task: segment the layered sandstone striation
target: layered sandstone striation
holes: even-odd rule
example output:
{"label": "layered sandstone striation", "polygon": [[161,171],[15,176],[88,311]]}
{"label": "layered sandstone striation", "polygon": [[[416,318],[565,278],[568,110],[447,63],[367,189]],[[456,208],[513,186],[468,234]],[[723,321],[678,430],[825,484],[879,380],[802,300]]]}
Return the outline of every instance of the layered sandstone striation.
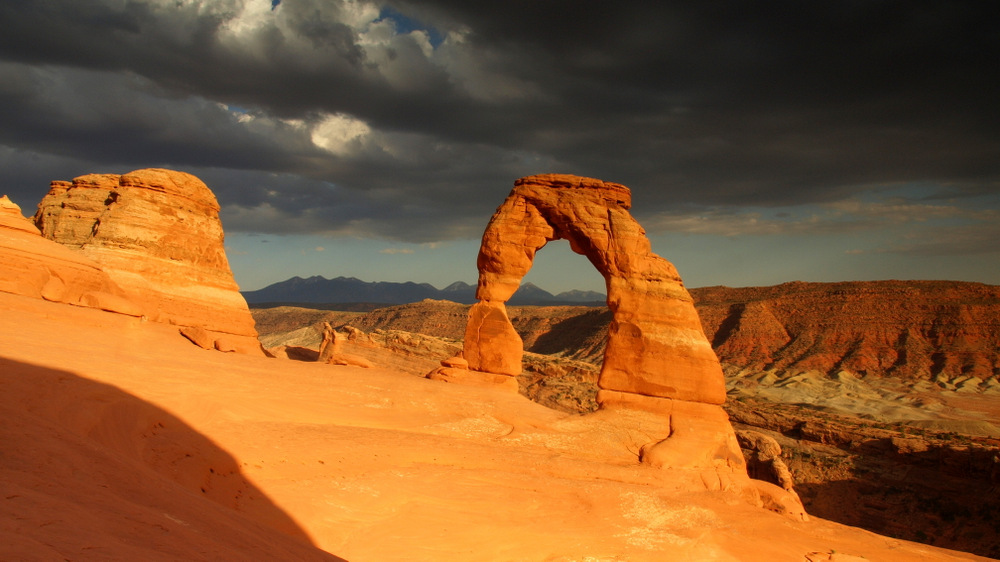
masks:
{"label": "layered sandstone striation", "polygon": [[878,281],[872,282],[814,283],[793,282],[771,287],[730,288],[712,287],[693,290],[704,327],[722,362],[741,372],[775,371],[788,373],[812,371],[827,373],[846,371],[861,375],[887,376],[910,381],[930,380],[945,388],[983,389],[1000,377],[1000,286],[943,281]]}
{"label": "layered sandstone striation", "polygon": [[468,362],[460,351],[458,354],[440,362],[440,366],[426,374],[426,378],[446,382],[453,382],[465,385],[478,386],[493,388],[500,388],[514,392],[519,392],[519,384],[516,378],[503,375],[470,370]]}
{"label": "layered sandstone striation", "polygon": [[35,223],[43,236],[73,249],[98,264],[131,299],[140,304],[149,320],[206,330],[219,343],[215,347],[250,352],[259,352],[253,320],[230,270],[223,246],[224,237],[216,198],[204,183],[190,174],[162,169],[144,169],[122,175],[94,174],[77,177],[72,182],[54,181],[35,214]]}
{"label": "layered sandstone striation", "polygon": [[125,294],[95,262],[59,244],[43,238],[33,223],[22,215],[20,207],[4,196],[0,200],[0,262],[4,263],[0,271],[0,291],[57,302],[90,307],[141,317],[141,309],[127,298]]}
{"label": "layered sandstone striation", "polygon": [[470,309],[464,343],[464,355],[471,371],[510,377],[520,374],[524,343],[512,324],[505,305],[533,264],[535,253],[553,239],[567,239],[574,252],[584,255],[606,279],[611,318],[599,385],[598,401],[603,409],[653,412],[668,421],[663,434],[655,436],[641,448],[643,461],[656,466],[714,468],[746,478],[744,461],[727,417],[720,406],[726,398],[722,369],[704,334],[692,300],[673,265],[653,253],[645,232],[629,212],[632,197],[626,186],[589,178],[555,174],[522,177],[486,227],[477,263],[480,272],[476,296],[479,302]]}

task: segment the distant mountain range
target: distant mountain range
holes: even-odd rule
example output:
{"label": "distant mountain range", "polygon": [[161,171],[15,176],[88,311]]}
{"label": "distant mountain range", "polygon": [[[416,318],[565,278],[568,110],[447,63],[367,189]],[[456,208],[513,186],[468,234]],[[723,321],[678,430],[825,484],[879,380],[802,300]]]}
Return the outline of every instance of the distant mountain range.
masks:
{"label": "distant mountain range", "polygon": [[[426,283],[367,282],[351,277],[340,277],[329,279],[319,276],[304,278],[296,276],[287,280],[273,284],[258,290],[241,292],[248,304],[297,303],[360,303],[403,304],[417,302],[427,299],[447,300],[465,304],[476,303],[475,286],[459,281],[440,289]],[[553,294],[531,283],[524,283],[508,302],[513,305],[577,305],[602,306],[606,304],[606,295],[600,292],[575,290]]]}

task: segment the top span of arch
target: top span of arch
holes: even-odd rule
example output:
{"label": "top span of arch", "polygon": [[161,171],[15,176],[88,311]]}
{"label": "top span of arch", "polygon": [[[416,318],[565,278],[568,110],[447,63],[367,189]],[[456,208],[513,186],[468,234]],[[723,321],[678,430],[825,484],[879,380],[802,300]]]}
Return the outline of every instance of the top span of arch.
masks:
{"label": "top span of arch", "polygon": [[631,208],[631,191],[625,186],[620,184],[587,177],[565,174],[540,174],[521,178],[515,181],[512,194],[517,192],[522,186],[526,192],[534,188],[553,189],[573,189],[586,190],[610,203],[627,210]]}

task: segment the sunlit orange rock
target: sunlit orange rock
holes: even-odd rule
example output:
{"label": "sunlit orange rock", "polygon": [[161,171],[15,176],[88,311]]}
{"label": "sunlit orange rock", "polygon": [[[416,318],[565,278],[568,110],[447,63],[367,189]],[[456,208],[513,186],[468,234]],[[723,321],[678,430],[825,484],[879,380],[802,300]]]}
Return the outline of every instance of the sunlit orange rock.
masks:
{"label": "sunlit orange rock", "polygon": [[22,215],[20,207],[4,196],[0,200],[0,268],[0,291],[57,302],[102,309],[137,316],[142,316],[142,309],[127,298],[125,294],[95,262],[59,244],[43,238],[33,223]]}
{"label": "sunlit orange rock", "polygon": [[705,482],[711,488],[742,487],[747,479],[745,463],[729,419],[720,406],[725,400],[725,384],[720,364],[704,333],[691,298],[672,264],[652,252],[646,233],[630,213],[631,192],[623,185],[570,175],[539,175],[517,179],[513,190],[493,216],[484,233],[478,260],[479,276],[477,296],[480,302],[471,308],[463,350],[471,371],[510,377],[519,374],[523,349],[503,304],[514,294],[533,262],[536,252],[552,240],[567,239],[573,251],[586,256],[607,281],[608,305],[612,313],[597,400],[603,410],[623,409],[651,412],[669,421],[665,433],[651,436],[641,451],[642,460],[652,466],[709,469]]}
{"label": "sunlit orange rock", "polygon": [[1000,286],[966,282],[915,280],[886,280],[827,283],[792,282],[770,287],[705,287],[693,291],[706,334],[717,344],[716,351],[726,368],[749,373],[767,371],[791,373],[817,371],[834,375],[842,370],[863,376],[888,376],[908,380],[929,380],[948,388],[963,384],[968,391],[997,378],[1000,368]]}
{"label": "sunlit orange rock", "polygon": [[94,174],[77,177],[72,182],[55,181],[39,207],[34,219],[43,236],[75,250],[97,263],[130,298],[144,308],[150,320],[182,326],[199,327],[226,341],[226,347],[253,353],[261,353],[253,320],[230,270],[223,243],[224,237],[216,198],[204,183],[190,174],[162,169],[145,169],[122,175]]}
{"label": "sunlit orange rock", "polygon": [[630,214],[631,194],[625,186],[599,180],[566,175],[539,175],[520,179],[487,226],[478,260],[480,275],[477,293],[480,302],[470,315],[465,352],[471,369],[517,375],[522,349],[503,333],[506,316],[503,303],[516,291],[531,266],[536,252],[553,239],[567,239],[575,252],[585,255],[607,281],[609,306],[613,314],[600,382],[603,389],[721,405],[725,398],[724,382],[719,362],[706,339],[692,301],[673,265],[652,252],[646,233]]}
{"label": "sunlit orange rock", "polygon": [[317,361],[321,363],[342,366],[355,366],[365,368],[369,368],[373,367],[372,363],[365,358],[352,354],[343,352],[344,343],[348,340],[349,336],[336,331],[329,322],[323,322],[323,330],[322,339],[318,355]]}
{"label": "sunlit orange rock", "polygon": [[475,345],[466,344],[464,353],[471,369],[503,375],[516,376],[521,373],[521,359],[523,352],[523,343],[510,321],[503,302],[482,301],[472,306],[469,312],[469,319],[465,335],[465,342],[474,342]]}

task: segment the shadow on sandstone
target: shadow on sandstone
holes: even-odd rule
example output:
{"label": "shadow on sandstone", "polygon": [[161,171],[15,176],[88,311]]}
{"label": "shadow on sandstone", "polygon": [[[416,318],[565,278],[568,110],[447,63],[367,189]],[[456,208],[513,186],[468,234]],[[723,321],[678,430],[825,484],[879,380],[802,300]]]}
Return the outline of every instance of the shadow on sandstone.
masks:
{"label": "shadow on sandstone", "polygon": [[886,452],[883,440],[873,440],[858,447],[856,455],[845,466],[845,478],[823,482],[797,482],[795,486],[808,512],[812,515],[893,537],[1000,559],[1000,475],[994,459],[990,456],[980,457],[975,450],[957,451],[942,448],[908,453]]}
{"label": "shadow on sandstone", "polygon": [[545,332],[539,335],[532,345],[526,346],[526,350],[536,353],[550,355],[564,355],[582,359],[596,359],[599,366],[607,336],[608,326],[612,318],[612,312],[606,308],[596,308],[593,310],[570,317],[558,322]]}
{"label": "shadow on sandstone", "polygon": [[287,346],[283,348],[288,359],[303,362],[316,362],[319,358],[319,352],[310,348],[298,346]]}
{"label": "shadow on sandstone", "polygon": [[15,522],[14,528],[6,525],[0,557],[39,556],[47,552],[68,558],[243,559],[343,560],[316,549],[303,529],[245,477],[234,457],[171,413],[115,387],[63,371],[0,358],[0,417],[0,481],[5,492],[0,518]]}

